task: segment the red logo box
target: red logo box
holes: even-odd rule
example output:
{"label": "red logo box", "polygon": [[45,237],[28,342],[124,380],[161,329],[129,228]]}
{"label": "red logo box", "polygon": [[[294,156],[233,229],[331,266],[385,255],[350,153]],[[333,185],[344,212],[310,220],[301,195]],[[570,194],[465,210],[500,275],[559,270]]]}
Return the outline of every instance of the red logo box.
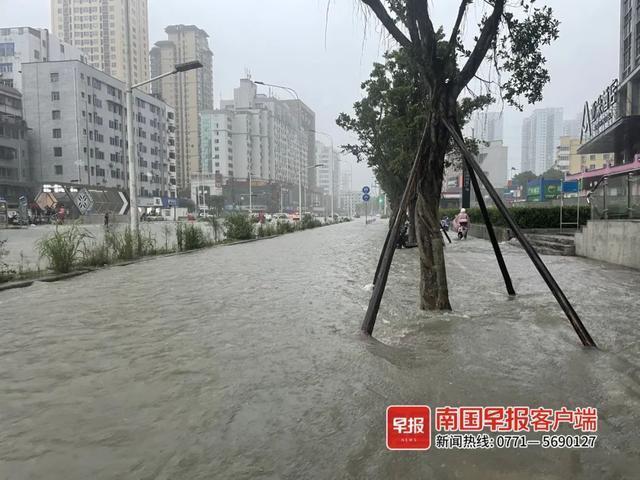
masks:
{"label": "red logo box", "polygon": [[393,405],[386,408],[386,445],[389,450],[428,450],[431,445],[431,411],[429,407],[425,405]]}

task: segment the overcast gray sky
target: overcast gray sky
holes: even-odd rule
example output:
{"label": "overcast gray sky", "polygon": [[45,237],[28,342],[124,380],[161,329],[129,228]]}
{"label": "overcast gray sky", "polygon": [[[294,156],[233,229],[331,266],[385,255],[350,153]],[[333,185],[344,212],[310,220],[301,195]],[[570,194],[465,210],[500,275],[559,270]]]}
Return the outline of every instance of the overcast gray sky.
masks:
{"label": "overcast gray sky", "polygon": [[[335,118],[340,111],[350,111],[352,103],[361,96],[360,83],[367,78],[372,65],[390,44],[377,24],[372,20],[365,22],[357,0],[332,0],[327,24],[325,20],[326,0],[149,0],[150,44],[165,37],[163,28],[169,24],[195,24],[209,33],[211,47],[214,53],[214,93],[217,104],[221,98],[229,98],[247,68],[254,79],[293,87],[317,115],[317,129],[331,134],[338,145],[352,139],[335,125]],[[559,40],[546,51],[552,80],[546,89],[540,107],[563,107],[567,118],[581,112],[584,101],[594,99],[618,74],[619,22],[619,0],[539,0],[537,4],[546,4],[552,7],[561,23]],[[0,0],[0,26],[19,26],[50,27],[49,0],[24,0],[19,5],[13,0]],[[522,114],[505,108],[505,142],[509,147],[510,165],[520,167],[520,133]],[[455,0],[431,0],[436,24],[443,24],[447,30],[453,22],[459,2]],[[468,14],[469,36],[481,15],[483,2],[475,1]],[[371,173],[360,165],[354,168],[354,188],[370,182]]]}

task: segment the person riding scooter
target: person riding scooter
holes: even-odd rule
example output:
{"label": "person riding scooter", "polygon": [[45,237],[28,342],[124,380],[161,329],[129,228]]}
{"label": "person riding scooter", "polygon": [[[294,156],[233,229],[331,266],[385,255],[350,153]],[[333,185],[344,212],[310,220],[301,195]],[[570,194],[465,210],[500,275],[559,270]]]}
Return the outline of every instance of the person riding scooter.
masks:
{"label": "person riding scooter", "polygon": [[467,238],[468,231],[470,224],[470,220],[469,216],[466,212],[466,208],[461,208],[460,212],[455,216],[454,221],[454,228],[458,235],[458,239]]}

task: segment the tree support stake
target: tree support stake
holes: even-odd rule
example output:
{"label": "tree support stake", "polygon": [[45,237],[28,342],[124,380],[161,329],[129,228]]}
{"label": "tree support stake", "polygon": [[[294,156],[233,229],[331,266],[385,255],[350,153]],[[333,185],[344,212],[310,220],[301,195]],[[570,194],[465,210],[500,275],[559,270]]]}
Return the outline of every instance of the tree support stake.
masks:
{"label": "tree support stake", "polygon": [[597,347],[589,333],[582,323],[579,317],[546,266],[521,230],[512,218],[502,200],[475,159],[473,155],[467,148],[458,132],[459,130],[454,128],[446,119],[442,119],[443,123],[449,131],[454,141],[463,155],[467,163],[475,172],[487,190],[492,199],[528,255],[532,261],[566,315],[584,346]]}
{"label": "tree support stake", "polygon": [[494,231],[478,181],[471,165],[467,161],[468,172],[479,206],[483,216],[498,264],[504,280],[507,292],[511,296],[515,296],[516,294],[507,268]]}

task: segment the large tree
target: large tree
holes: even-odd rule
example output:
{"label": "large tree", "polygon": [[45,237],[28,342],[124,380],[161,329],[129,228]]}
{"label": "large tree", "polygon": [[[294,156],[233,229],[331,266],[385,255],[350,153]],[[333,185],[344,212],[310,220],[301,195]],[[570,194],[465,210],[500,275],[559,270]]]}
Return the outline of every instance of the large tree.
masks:
{"label": "large tree", "polygon": [[[387,195],[393,212],[398,209],[427,118],[426,112],[429,107],[429,103],[417,69],[402,47],[384,54],[385,63],[374,63],[369,79],[362,83],[363,98],[353,104],[353,114],[341,113],[335,121],[339,126],[357,136],[357,142],[342,145],[343,151],[353,154],[359,162],[365,162],[373,171],[380,185]],[[492,99],[489,95],[481,95],[474,98],[464,98],[459,104],[459,123],[465,122],[473,111],[491,103]],[[409,203],[409,242],[415,242],[414,216],[416,196]],[[466,139],[471,149],[477,150],[477,146],[472,139]],[[458,156],[449,156],[448,158],[460,160]],[[453,143],[449,147],[453,151]]]}
{"label": "large tree", "polygon": [[430,5],[435,0],[360,0],[376,16],[396,42],[405,50],[418,73],[425,100],[425,127],[426,139],[419,153],[417,176],[417,197],[415,219],[421,267],[420,292],[420,306],[424,309],[450,309],[443,251],[443,242],[439,227],[438,210],[445,164],[445,156],[450,144],[450,133],[444,122],[458,126],[459,110],[458,99],[474,80],[479,80],[479,70],[483,64],[492,65],[498,72],[499,93],[508,104],[521,108],[521,97],[531,104],[542,99],[542,90],[549,78],[541,48],[558,37],[558,22],[553,17],[552,10],[546,6],[534,7],[535,0],[477,0],[486,10],[473,39],[464,39],[461,32],[466,29],[466,11],[475,0],[459,0],[459,7],[450,33],[445,35],[443,28],[435,29]]}

